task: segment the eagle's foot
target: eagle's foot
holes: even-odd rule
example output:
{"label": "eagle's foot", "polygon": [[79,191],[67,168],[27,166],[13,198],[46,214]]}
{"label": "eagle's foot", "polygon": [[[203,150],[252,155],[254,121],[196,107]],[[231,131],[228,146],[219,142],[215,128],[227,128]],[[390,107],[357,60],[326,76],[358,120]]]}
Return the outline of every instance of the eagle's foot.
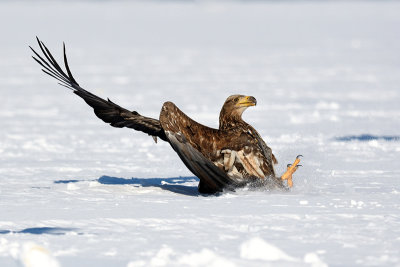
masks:
{"label": "eagle's foot", "polygon": [[288,164],[287,166],[287,170],[281,177],[282,180],[287,180],[287,184],[290,189],[293,185],[292,176],[294,172],[298,169],[298,167],[302,166],[303,165],[299,165],[300,159],[301,156],[302,158],[302,155],[298,155],[295,160],[293,164]]}

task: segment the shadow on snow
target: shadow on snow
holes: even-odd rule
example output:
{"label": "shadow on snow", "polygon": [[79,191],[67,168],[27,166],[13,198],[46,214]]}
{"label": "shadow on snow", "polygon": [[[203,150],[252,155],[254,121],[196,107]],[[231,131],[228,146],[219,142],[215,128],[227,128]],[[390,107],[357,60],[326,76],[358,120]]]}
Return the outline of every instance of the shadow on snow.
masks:
{"label": "shadow on snow", "polygon": [[57,235],[64,235],[68,232],[74,231],[78,229],[74,228],[53,227],[36,227],[32,228],[28,228],[18,231],[4,230],[0,230],[0,234],[11,234],[9,233],[18,234],[31,234],[40,235],[44,234]]}
{"label": "shadow on snow", "polygon": [[[140,187],[156,187],[179,194],[191,196],[197,196],[201,195],[198,191],[197,186],[185,185],[185,183],[198,182],[198,178],[194,176],[188,177],[155,178],[123,178],[107,176],[104,175],[97,179],[100,184],[109,185],[132,185]],[[53,182],[56,184],[64,184],[81,182],[86,180],[77,180],[74,179],[70,180],[59,180]]]}
{"label": "shadow on snow", "polygon": [[194,176],[190,177],[183,177],[161,178],[130,178],[130,179],[114,177],[107,176],[103,176],[98,179],[98,183],[109,185],[123,185],[127,184],[130,185],[134,185],[144,187],[157,187],[169,191],[180,194],[192,196],[197,196],[201,194],[198,191],[197,186],[184,185],[185,183],[198,181],[198,178]]}
{"label": "shadow on snow", "polygon": [[54,183],[59,184],[63,184],[74,183],[79,182],[84,180],[78,180],[72,179],[74,180],[60,180],[54,181]]}
{"label": "shadow on snow", "polygon": [[381,135],[379,136],[367,134],[363,134],[361,135],[349,135],[345,136],[337,137],[334,138],[335,141],[347,142],[352,141],[368,141],[375,140],[394,141],[400,141],[400,136],[393,136]]}

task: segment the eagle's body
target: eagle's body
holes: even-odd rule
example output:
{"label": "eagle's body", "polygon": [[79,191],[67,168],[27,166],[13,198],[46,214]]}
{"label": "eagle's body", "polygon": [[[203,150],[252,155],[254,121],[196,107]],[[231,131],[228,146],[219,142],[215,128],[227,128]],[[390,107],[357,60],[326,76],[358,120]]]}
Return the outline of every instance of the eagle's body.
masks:
{"label": "eagle's body", "polygon": [[[165,102],[160,115],[160,121],[163,129],[169,132],[178,132],[185,136],[188,143],[212,162],[229,176],[239,182],[243,182],[251,179],[262,178],[269,176],[275,177],[275,172],[273,166],[274,157],[271,150],[265,143],[255,129],[241,119],[241,115],[236,117],[228,116],[233,109],[222,108],[220,115],[220,124],[219,129],[215,129],[199,124],[190,118],[171,102]],[[235,95],[228,98],[223,107],[229,106],[229,102],[236,98],[245,98],[245,96]]]}
{"label": "eagle's body", "polygon": [[127,127],[147,133],[157,140],[157,137],[170,143],[185,164],[200,180],[199,191],[203,193],[213,193],[228,189],[232,189],[253,182],[271,187],[285,188],[282,179],[291,179],[291,175],[297,168],[297,162],[281,177],[276,177],[273,165],[277,162],[271,150],[253,127],[242,120],[242,113],[247,107],[256,105],[256,99],[250,96],[236,95],[228,97],[223,106],[220,113],[218,129],[211,128],[198,123],[190,118],[171,102],[165,102],[161,109],[159,120],[143,116],[135,111],[129,111],[110,101],[101,98],[80,87],[70,72],[64,48],[64,59],[67,75],[60,67],[44,44],[38,39],[39,46],[46,60],[31,48],[38,58],[33,57],[43,68],[44,72],[57,79],[64,86],[70,89],[92,107],[97,117],[115,127]]}

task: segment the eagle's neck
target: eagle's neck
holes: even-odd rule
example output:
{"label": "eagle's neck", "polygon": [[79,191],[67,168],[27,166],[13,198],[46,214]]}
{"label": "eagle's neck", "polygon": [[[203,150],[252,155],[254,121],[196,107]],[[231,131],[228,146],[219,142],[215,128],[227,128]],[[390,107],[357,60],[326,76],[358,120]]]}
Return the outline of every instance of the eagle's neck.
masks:
{"label": "eagle's neck", "polygon": [[242,114],[244,110],[244,107],[243,109],[227,110],[223,107],[220,113],[219,122],[219,130],[230,130],[234,129],[241,128],[247,125],[243,120],[242,118]]}

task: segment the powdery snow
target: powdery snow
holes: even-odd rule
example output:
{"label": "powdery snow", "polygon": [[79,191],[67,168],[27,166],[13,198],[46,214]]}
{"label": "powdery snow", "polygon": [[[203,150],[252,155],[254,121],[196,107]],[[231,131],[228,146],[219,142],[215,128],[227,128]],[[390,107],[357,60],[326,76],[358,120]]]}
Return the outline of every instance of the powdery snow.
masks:
{"label": "powdery snow", "polygon": [[[167,2],[88,1],[83,3],[62,1],[38,3],[0,1],[1,44],[0,58],[0,266],[343,266],[395,266],[400,264],[400,173],[397,162],[400,155],[400,66],[399,1],[317,2],[291,1],[277,2]],[[294,188],[288,193],[243,189],[212,196],[201,196],[196,189],[198,181],[185,167],[167,143],[156,143],[147,135],[127,129],[115,129],[98,120],[84,102],[41,72],[31,56],[28,45],[35,45],[35,34],[46,43],[57,58],[61,59],[62,41],[66,42],[70,65],[75,77],[84,88],[144,115],[157,117],[163,101],[173,101],[192,118],[206,125],[217,127],[219,109],[228,95],[239,93],[256,96],[258,104],[244,112],[244,118],[258,130],[280,161],[276,171],[281,174],[299,153],[303,155],[302,167],[294,176]]]}
{"label": "powdery snow", "polygon": [[240,248],[240,254],[241,258],[245,259],[254,260],[277,261],[283,260],[284,261],[297,261],[278,248],[266,242],[262,238],[256,237],[243,243]]}

